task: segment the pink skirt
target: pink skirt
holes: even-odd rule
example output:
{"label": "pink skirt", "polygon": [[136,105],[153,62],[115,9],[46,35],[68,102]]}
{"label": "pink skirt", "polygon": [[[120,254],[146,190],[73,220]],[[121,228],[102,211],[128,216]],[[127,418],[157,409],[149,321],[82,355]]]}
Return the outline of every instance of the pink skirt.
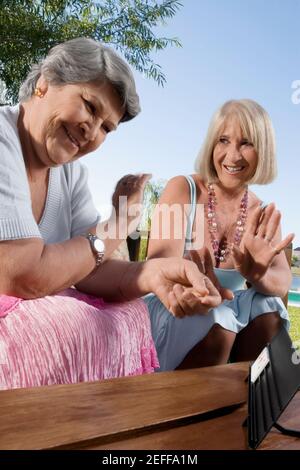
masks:
{"label": "pink skirt", "polygon": [[102,299],[81,293],[71,288],[57,294],[34,300],[23,300],[0,295],[0,390],[56,384],[65,384],[86,381],[96,381],[101,379],[150,373],[159,365],[154,344],[152,339],[150,323],[147,308],[142,300],[119,303],[105,303]]}

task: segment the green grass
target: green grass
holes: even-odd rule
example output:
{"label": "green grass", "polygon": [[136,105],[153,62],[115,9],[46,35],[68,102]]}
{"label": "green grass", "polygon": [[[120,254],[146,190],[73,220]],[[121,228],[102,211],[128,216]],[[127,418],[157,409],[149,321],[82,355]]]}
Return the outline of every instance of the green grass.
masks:
{"label": "green grass", "polygon": [[300,347],[300,308],[296,307],[288,306],[288,310],[290,318],[291,324],[290,331],[290,335],[294,343],[299,347]]}

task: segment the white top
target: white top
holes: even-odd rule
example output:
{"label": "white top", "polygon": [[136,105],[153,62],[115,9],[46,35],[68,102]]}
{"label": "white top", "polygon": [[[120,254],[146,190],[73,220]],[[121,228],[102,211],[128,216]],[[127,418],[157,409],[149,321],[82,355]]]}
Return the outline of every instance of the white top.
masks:
{"label": "white top", "polygon": [[43,238],[45,243],[58,243],[84,233],[99,222],[100,216],[93,203],[87,182],[88,177],[87,168],[78,161],[65,164],[59,167],[50,168],[48,191],[44,212],[38,225],[35,221],[32,210],[30,190],[18,132],[17,123],[19,112],[19,106],[0,106],[0,240],[9,240],[36,237]]}

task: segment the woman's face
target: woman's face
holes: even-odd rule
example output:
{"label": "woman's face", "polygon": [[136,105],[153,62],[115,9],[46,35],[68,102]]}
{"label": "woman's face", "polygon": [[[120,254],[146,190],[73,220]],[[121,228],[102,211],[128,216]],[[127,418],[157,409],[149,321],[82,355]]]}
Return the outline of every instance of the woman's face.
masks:
{"label": "woman's face", "polygon": [[47,84],[42,78],[38,84],[43,94],[42,98],[34,95],[30,123],[30,130],[31,142],[37,157],[43,165],[50,167],[73,161],[97,149],[104,141],[108,133],[116,129],[124,113],[120,98],[112,86],[108,83],[100,84],[87,83],[71,84],[59,87]]}
{"label": "woman's face", "polygon": [[241,128],[236,118],[230,118],[225,124],[224,128],[215,146],[213,153],[213,161],[217,176],[220,182],[225,188],[232,189],[238,189],[239,186],[244,186],[253,176],[257,167],[258,158],[257,153],[252,144],[248,139],[243,136]]}

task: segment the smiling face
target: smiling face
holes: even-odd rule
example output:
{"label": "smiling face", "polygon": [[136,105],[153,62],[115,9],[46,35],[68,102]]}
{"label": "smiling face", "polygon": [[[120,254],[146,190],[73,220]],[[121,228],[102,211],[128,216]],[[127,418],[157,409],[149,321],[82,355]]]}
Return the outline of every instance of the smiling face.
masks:
{"label": "smiling face", "polygon": [[41,76],[37,85],[43,93],[43,97],[33,96],[29,124],[30,146],[40,164],[46,167],[56,166],[73,161],[97,149],[104,141],[108,133],[116,129],[124,113],[124,109],[121,104],[121,100],[114,88],[108,83],[98,84],[90,83],[68,84],[60,87],[50,85]]}
{"label": "smiling face", "polygon": [[230,117],[226,122],[216,143],[213,153],[213,162],[219,182],[224,188],[231,189],[237,189],[245,185],[253,176],[257,167],[258,158],[257,153],[252,144],[243,134],[238,120],[234,117]]}

